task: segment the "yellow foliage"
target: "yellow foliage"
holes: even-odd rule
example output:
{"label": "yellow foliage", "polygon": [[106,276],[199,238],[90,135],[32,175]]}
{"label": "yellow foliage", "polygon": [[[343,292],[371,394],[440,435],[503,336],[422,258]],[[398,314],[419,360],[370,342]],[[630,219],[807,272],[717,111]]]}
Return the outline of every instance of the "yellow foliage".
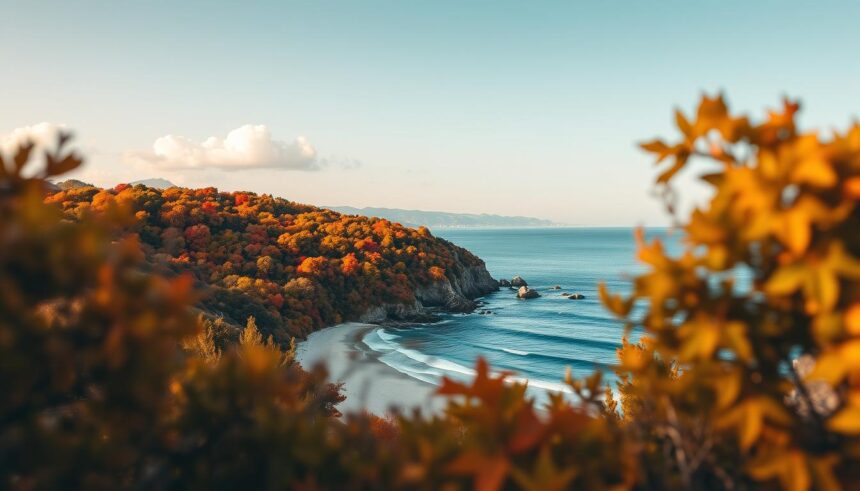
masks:
{"label": "yellow foliage", "polygon": [[[860,483],[850,470],[860,456],[860,407],[844,394],[860,393],[860,191],[860,125],[824,138],[816,132],[799,132],[794,119],[800,105],[789,101],[759,122],[732,114],[722,96],[704,97],[692,119],[676,111],[676,122],[680,135],[675,141],[655,140],[641,145],[664,168],[656,180],[662,196],[675,196],[669,189],[677,172],[697,161],[710,160],[718,166],[701,177],[714,190],[709,202],[693,210],[685,225],[685,250],[677,257],[669,257],[659,240],[647,244],[638,232],[639,258],[649,269],[634,280],[634,293],[624,300],[601,289],[603,304],[648,338],[648,351],[625,344],[619,354],[622,395],[637,404],[622,404],[635,414],[624,416],[631,425],[668,435],[676,458],[674,464],[688,484],[712,471],[714,476],[737,473],[792,489],[855,487]],[[725,460],[718,471],[700,460],[691,470],[687,453],[702,445],[712,452],[738,452],[737,469]],[[728,274],[750,276],[749,286],[740,290],[721,278]],[[627,302],[645,305],[644,311],[634,314],[621,307]],[[813,360],[809,369],[794,366],[798,356]]]}

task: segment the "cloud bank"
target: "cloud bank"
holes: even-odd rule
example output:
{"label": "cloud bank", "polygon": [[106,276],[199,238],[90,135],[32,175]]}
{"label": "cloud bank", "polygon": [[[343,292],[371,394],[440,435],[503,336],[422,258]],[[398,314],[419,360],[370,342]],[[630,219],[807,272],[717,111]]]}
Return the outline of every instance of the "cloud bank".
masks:
{"label": "cloud bank", "polygon": [[20,127],[15,129],[8,133],[0,136],[0,150],[5,155],[10,155],[17,150],[18,146],[26,141],[30,141],[40,148],[53,148],[56,144],[59,131],[67,129],[65,125],[46,122],[42,122],[33,125]]}
{"label": "cloud bank", "polygon": [[318,157],[316,150],[305,137],[297,137],[291,142],[274,140],[269,129],[264,125],[252,125],[248,124],[230,131],[224,138],[210,137],[199,143],[183,136],[167,135],[156,139],[151,151],[126,153],[125,159],[134,163],[145,163],[164,170],[181,170],[214,168],[231,171],[267,168],[271,169],[312,171],[320,169],[325,162]]}

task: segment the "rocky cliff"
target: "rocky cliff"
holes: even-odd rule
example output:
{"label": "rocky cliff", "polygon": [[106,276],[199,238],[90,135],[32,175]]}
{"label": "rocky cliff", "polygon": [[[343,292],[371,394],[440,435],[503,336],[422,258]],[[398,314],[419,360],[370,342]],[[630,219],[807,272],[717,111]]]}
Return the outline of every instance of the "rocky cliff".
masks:
{"label": "rocky cliff", "polygon": [[457,271],[442,280],[419,286],[414,289],[415,300],[407,304],[387,304],[369,308],[360,318],[361,322],[407,321],[424,322],[432,321],[434,311],[457,312],[470,312],[477,306],[475,299],[488,293],[498,290],[498,282],[491,277],[481,260],[478,265],[466,266],[460,266]]}

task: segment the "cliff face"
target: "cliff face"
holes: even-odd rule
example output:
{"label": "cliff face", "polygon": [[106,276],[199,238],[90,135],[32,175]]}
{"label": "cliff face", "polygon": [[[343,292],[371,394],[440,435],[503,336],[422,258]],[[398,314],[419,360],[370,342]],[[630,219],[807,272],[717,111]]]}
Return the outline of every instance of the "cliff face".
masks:
{"label": "cliff face", "polygon": [[427,286],[416,289],[416,297],[421,304],[426,307],[440,307],[448,311],[460,312],[471,311],[475,306],[473,299],[490,292],[498,290],[498,283],[492,279],[484,265],[463,268],[462,272],[451,279],[447,278]]}
{"label": "cliff face", "polygon": [[387,304],[369,308],[360,318],[361,322],[408,321],[425,322],[433,320],[432,311],[437,310],[449,312],[471,312],[476,306],[474,299],[494,291],[498,291],[498,282],[492,278],[481,260],[479,264],[468,266],[462,266],[459,271],[442,280],[434,282],[428,285],[419,286],[414,289],[415,299],[412,303],[404,304]]}

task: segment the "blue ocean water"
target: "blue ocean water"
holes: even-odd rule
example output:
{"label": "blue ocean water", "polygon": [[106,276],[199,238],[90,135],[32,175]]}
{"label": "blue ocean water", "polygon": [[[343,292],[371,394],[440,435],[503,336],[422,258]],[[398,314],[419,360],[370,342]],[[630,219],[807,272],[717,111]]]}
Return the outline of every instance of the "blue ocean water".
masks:
{"label": "blue ocean water", "polygon": [[[457,229],[437,230],[435,234],[469,250],[483,259],[493,277],[509,279],[518,274],[542,295],[539,299],[517,300],[515,291],[504,288],[483,298],[484,306],[491,314],[448,314],[438,323],[397,328],[388,327],[369,332],[364,339],[365,345],[381,354],[379,360],[408,375],[437,385],[444,375],[458,380],[472,377],[476,358],[483,355],[495,371],[515,371],[515,378],[528,380],[531,393],[544,400],[547,390],[567,391],[562,382],[567,366],[579,377],[615,363],[623,332],[623,325],[604,309],[598,298],[598,283],[603,280],[612,292],[630,293],[632,275],[643,271],[644,267],[635,259],[636,249],[633,228],[531,228],[527,229]],[[646,230],[646,238],[661,236],[674,249],[677,243],[665,229]],[[561,293],[582,293],[586,299],[571,301]],[[605,371],[609,381],[613,378],[611,371]]]}

